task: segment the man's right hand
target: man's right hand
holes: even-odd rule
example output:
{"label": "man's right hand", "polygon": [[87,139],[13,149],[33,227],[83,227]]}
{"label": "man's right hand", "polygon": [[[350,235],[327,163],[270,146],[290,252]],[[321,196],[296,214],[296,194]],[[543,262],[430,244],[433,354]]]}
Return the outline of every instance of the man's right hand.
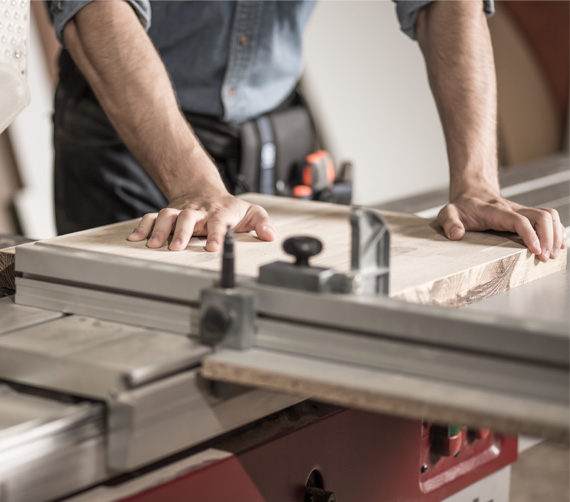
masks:
{"label": "man's right hand", "polygon": [[175,251],[184,250],[192,236],[207,236],[206,251],[219,251],[228,227],[237,232],[244,232],[255,231],[261,240],[273,241],[275,237],[275,232],[267,212],[261,207],[236,198],[228,193],[224,196],[208,197],[184,196],[172,201],[169,207],[163,209],[159,212],[146,214],[141,220],[138,226],[128,237],[128,241],[137,242],[149,238],[147,246],[151,248],[160,248],[164,245],[173,231],[173,236],[168,249]]}
{"label": "man's right hand", "polygon": [[185,249],[192,235],[208,235],[206,250],[213,251],[218,249],[229,225],[237,232],[256,231],[261,240],[274,240],[274,230],[266,211],[260,207],[235,198],[227,192],[215,165],[201,146],[179,108],[173,88],[163,63],[130,5],[125,2],[92,2],[79,11],[63,30],[63,38],[66,46],[77,65],[90,84],[106,114],[131,152],[152,178],[169,202],[169,207],[143,217],[137,229],[127,238],[132,241],[140,241],[150,236],[148,246],[152,248],[162,247],[174,231],[170,249],[175,250]]}

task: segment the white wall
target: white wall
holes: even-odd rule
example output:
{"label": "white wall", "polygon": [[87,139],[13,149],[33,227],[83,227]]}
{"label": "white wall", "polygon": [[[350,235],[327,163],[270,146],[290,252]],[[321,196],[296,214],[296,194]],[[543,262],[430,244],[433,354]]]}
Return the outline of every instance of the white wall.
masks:
{"label": "white wall", "polygon": [[418,44],[401,32],[395,11],[395,4],[387,0],[362,1],[358,0],[340,1],[322,0],[317,5],[306,36],[305,85],[325,138],[326,144],[336,161],[352,160],[355,167],[355,203],[373,204],[448,184],[448,171],[444,140],[435,105],[428,85],[424,62]]}

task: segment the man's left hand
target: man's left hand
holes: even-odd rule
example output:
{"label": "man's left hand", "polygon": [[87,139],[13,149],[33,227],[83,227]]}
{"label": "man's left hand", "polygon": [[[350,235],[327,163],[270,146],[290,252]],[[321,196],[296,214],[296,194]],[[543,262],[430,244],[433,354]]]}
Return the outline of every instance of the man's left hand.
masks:
{"label": "man's left hand", "polygon": [[488,230],[507,231],[517,233],[531,252],[538,256],[541,261],[546,262],[557,257],[560,251],[566,249],[567,243],[567,238],[565,229],[556,210],[548,208],[536,208],[526,207],[499,196],[485,195],[462,195],[456,198],[442,209],[438,215],[438,222],[443,228],[446,236],[452,240],[460,240],[464,235],[466,231],[481,231]]}

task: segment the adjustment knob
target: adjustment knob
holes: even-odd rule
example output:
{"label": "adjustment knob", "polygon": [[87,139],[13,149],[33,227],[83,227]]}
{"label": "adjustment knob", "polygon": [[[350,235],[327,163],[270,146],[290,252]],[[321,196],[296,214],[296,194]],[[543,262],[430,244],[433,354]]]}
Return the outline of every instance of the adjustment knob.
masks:
{"label": "adjustment knob", "polygon": [[306,236],[299,236],[295,237],[292,237],[284,241],[283,246],[284,251],[289,254],[294,256],[296,259],[295,266],[309,266],[309,258],[318,254],[322,251],[323,245],[321,241],[315,238]]}
{"label": "adjustment knob", "polygon": [[232,327],[233,323],[233,316],[228,310],[217,305],[212,305],[207,308],[201,320],[201,330],[203,343],[214,345],[220,342],[228,333]]}

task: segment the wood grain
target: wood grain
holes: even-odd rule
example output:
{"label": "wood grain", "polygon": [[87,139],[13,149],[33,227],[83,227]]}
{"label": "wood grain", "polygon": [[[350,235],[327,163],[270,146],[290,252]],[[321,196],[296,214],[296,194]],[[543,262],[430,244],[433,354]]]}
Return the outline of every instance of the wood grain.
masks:
{"label": "wood grain", "polygon": [[[412,302],[459,307],[501,292],[565,268],[567,254],[563,253],[547,263],[542,263],[530,253],[514,234],[480,233],[468,233],[461,242],[450,242],[433,221],[402,213],[381,212],[392,231],[391,256],[390,296]],[[294,235],[311,235],[323,240],[324,251],[311,262],[315,265],[347,270],[349,266],[350,232],[348,217],[350,208],[343,206],[251,194],[243,197],[266,208],[276,226],[277,238],[275,242],[261,242],[253,233],[236,235],[236,270],[239,275],[257,276],[259,266],[277,260],[290,260],[281,249],[282,240]],[[205,251],[205,238],[193,238],[186,250],[178,252],[169,251],[166,246],[158,250],[146,248],[146,242],[130,243],[125,238],[136,226],[136,220],[125,222],[42,241],[46,245],[81,249],[210,270],[219,270],[220,254]]]}
{"label": "wood grain", "polygon": [[0,249],[0,287],[13,290],[15,289],[15,247]]}

